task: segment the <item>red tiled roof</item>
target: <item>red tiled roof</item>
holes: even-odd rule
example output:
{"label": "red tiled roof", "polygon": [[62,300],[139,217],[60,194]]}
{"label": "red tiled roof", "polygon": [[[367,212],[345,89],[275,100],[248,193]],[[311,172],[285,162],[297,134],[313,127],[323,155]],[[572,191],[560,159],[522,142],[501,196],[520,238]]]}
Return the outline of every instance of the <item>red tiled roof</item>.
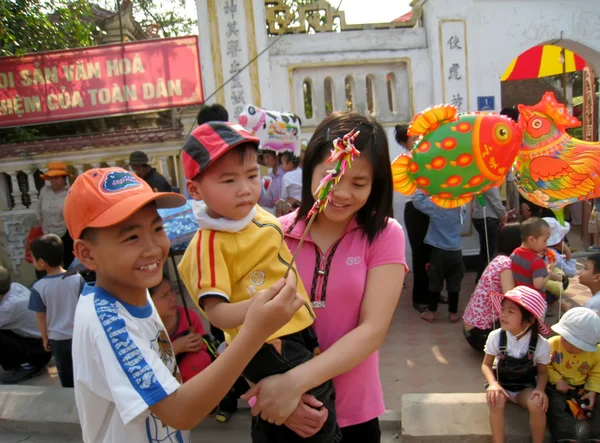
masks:
{"label": "red tiled roof", "polygon": [[412,16],[412,11],[410,11],[405,14],[393,20],[393,22],[407,22],[411,20]]}
{"label": "red tiled roof", "polygon": [[180,127],[176,128],[163,128],[143,130],[115,132],[109,132],[101,134],[40,140],[20,143],[4,144],[0,144],[0,158],[22,157],[28,155],[53,154],[89,148],[105,147],[145,143],[156,143],[168,140],[182,139],[183,135],[183,129]]}

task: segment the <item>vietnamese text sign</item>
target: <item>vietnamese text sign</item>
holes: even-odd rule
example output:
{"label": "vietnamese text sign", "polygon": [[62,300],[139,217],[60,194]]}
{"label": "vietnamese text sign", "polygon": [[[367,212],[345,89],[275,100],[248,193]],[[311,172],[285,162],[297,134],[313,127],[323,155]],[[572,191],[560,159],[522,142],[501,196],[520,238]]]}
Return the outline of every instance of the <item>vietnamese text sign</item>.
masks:
{"label": "vietnamese text sign", "polygon": [[186,106],[203,102],[197,36],[151,40],[129,43],[33,54],[17,57],[0,58],[0,127],[17,126],[122,114],[157,109]]}

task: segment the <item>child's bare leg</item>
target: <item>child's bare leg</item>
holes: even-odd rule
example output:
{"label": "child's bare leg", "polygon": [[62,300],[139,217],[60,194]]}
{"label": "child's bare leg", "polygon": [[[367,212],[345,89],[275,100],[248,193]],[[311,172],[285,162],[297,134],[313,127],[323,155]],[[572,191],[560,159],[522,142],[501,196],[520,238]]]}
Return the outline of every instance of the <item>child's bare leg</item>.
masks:
{"label": "child's bare leg", "polygon": [[533,389],[528,388],[521,391],[517,396],[516,400],[519,405],[529,410],[530,423],[530,427],[532,435],[532,439],[533,443],[543,443],[546,429],[546,414],[542,408],[543,407],[537,405],[538,398],[530,399]]}
{"label": "child's bare leg", "polygon": [[507,399],[503,396],[499,398],[499,402],[496,406],[492,406],[488,404],[489,414],[489,419],[492,436],[492,443],[504,443],[505,430],[504,427],[505,426],[504,419],[505,407]]}

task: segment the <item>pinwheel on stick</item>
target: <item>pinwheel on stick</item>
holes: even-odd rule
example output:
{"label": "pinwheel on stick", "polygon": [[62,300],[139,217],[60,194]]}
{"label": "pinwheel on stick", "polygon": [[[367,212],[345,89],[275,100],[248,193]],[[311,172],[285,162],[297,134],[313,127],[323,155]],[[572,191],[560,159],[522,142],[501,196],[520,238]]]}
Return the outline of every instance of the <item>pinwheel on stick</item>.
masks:
{"label": "pinwheel on stick", "polygon": [[343,137],[334,139],[330,157],[326,161],[326,163],[335,163],[334,168],[327,171],[328,174],[322,179],[319,186],[315,192],[316,201],[307,215],[307,225],[301,238],[284,277],[287,277],[306,237],[318,213],[323,211],[331,199],[331,193],[335,185],[337,185],[347,169],[352,167],[352,162],[355,156],[360,156],[360,152],[355,148],[354,143],[360,132],[356,128]]}

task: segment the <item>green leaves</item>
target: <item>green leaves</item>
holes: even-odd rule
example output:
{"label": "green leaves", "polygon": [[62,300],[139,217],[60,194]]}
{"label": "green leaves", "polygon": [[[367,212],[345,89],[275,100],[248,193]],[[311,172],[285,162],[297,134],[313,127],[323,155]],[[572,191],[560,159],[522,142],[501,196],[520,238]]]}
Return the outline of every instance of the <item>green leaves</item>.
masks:
{"label": "green leaves", "polygon": [[0,56],[21,55],[26,53],[71,48],[90,45],[94,44],[95,25],[93,23],[90,4],[87,0],[76,0],[72,1],[60,0],[54,1],[0,0]]}

